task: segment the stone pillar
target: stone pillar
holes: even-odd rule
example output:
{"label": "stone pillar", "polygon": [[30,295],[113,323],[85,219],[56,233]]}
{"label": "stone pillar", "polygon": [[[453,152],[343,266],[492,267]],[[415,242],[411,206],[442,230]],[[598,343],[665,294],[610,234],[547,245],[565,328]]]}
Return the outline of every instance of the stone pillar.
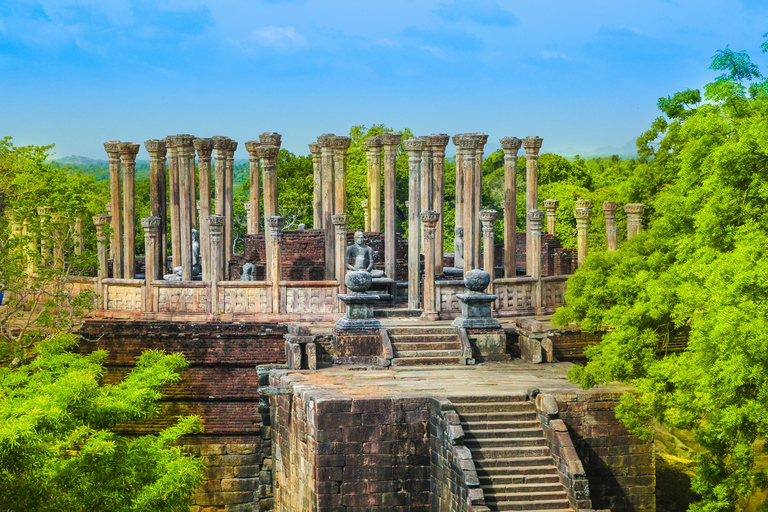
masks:
{"label": "stone pillar", "polygon": [[371,232],[371,220],[370,216],[369,203],[368,199],[364,199],[359,202],[363,211],[364,217],[364,232]]}
{"label": "stone pillar", "polygon": [[433,181],[432,190],[432,202],[431,209],[439,214],[435,234],[435,274],[442,274],[443,270],[444,219],[444,172],[445,148],[451,138],[446,134],[441,134],[433,133],[428,137],[427,142],[431,149],[432,163],[432,177]]}
{"label": "stone pillar", "polygon": [[537,311],[537,315],[542,305],[542,287],[541,276],[542,278],[541,233],[542,227],[545,214],[543,210],[534,209],[528,212],[527,220],[531,230],[530,245],[532,258],[531,259],[530,276],[536,280],[533,287],[532,305]]}
{"label": "stone pillar", "polygon": [[50,231],[51,229],[49,225],[51,221],[51,217],[53,210],[53,208],[49,206],[43,206],[41,207],[37,207],[37,212],[40,218],[39,222],[40,230],[40,253],[42,257],[41,264],[44,266],[51,262],[52,258],[52,235]]}
{"label": "stone pillar", "polygon": [[[465,190],[464,150],[463,145],[465,134],[457,134],[453,136],[453,142],[456,149],[455,164],[456,168],[455,199],[455,228],[461,227],[464,230]],[[464,238],[466,238],[466,231],[464,231]],[[465,246],[464,254],[466,254],[466,242]]]}
{"label": "stone pillar", "polygon": [[250,173],[249,178],[250,183],[249,198],[248,204],[253,206],[248,211],[249,215],[247,223],[247,234],[255,234],[260,232],[260,169],[259,171],[260,159],[258,153],[260,142],[252,140],[245,143],[245,146],[249,154],[249,169]]}
{"label": "stone pillar", "polygon": [[422,154],[426,141],[421,137],[404,140],[404,145],[409,157],[409,198],[408,217],[409,221],[408,228],[408,305],[409,309],[417,309],[419,305],[420,277],[420,200],[420,183]]}
{"label": "stone pillar", "polygon": [[504,153],[505,179],[505,194],[503,206],[504,218],[504,278],[516,277],[516,235],[517,169],[518,152],[522,144],[521,139],[514,137],[505,137],[499,140]]}
{"label": "stone pillar", "polygon": [[618,241],[617,240],[617,228],[615,222],[615,217],[617,209],[617,203],[610,201],[605,201],[602,205],[605,217],[606,241],[606,246],[607,250],[612,252],[617,250]]}
{"label": "stone pillar", "polygon": [[576,219],[577,227],[577,268],[582,268],[584,260],[588,253],[588,234],[589,220],[592,214],[592,202],[589,200],[577,200],[575,206],[574,214]]}
{"label": "stone pillar", "polygon": [[478,175],[483,169],[477,165],[478,160],[477,156],[478,150],[482,150],[484,134],[463,134],[458,137],[462,155],[463,192],[463,209],[464,247],[464,272],[477,268],[479,264],[480,245],[479,240],[479,206],[477,190]]}
{"label": "stone pillar", "polygon": [[225,266],[232,257],[234,252],[234,184],[233,180],[234,168],[234,154],[237,148],[238,143],[230,139],[228,148],[226,152],[225,183],[225,198],[226,232],[225,243],[226,241],[225,254],[226,257]]}
{"label": "stone pillar", "polygon": [[[267,149],[263,151],[259,150],[259,155],[261,159],[263,182],[265,216],[279,216],[279,210],[278,186],[277,171],[277,160],[281,144],[281,135],[274,132],[264,132],[259,137],[261,147],[266,147]],[[269,209],[267,209],[267,203],[268,199],[270,204]]]}
{"label": "stone pillar", "polygon": [[174,136],[169,136],[165,139],[167,150],[169,183],[171,238],[171,267],[174,268],[181,265],[180,218],[179,205],[179,177],[178,154],[178,141]]}
{"label": "stone pillar", "polygon": [[482,224],[483,244],[483,269],[490,274],[491,280],[487,292],[493,294],[493,284],[495,276],[494,271],[495,249],[494,241],[495,233],[495,224],[499,213],[495,210],[483,210],[479,212],[479,217]]}
{"label": "stone pillar", "polygon": [[[538,208],[538,156],[543,140],[535,136],[529,136],[524,139],[522,144],[526,154],[526,210],[527,212]],[[526,229],[526,274],[530,275],[532,263],[531,256],[532,248],[530,244],[530,222],[527,222]]]}
{"label": "stone pillar", "polygon": [[[160,219],[157,236],[158,240],[156,245],[157,253],[157,261],[161,279],[165,272],[167,251],[166,243],[167,204],[166,161],[167,148],[164,140],[150,139],[145,142],[145,147],[150,157],[150,216],[154,216]],[[201,180],[201,192],[203,185]]]}
{"label": "stone pillar", "polygon": [[394,132],[386,132],[379,137],[384,148],[384,167],[385,179],[384,202],[385,246],[385,272],[388,278],[397,279],[396,270],[396,156],[397,147],[401,140],[402,134]]}
{"label": "stone pillar", "polygon": [[628,240],[641,231],[642,223],[642,215],[644,211],[645,205],[638,203],[631,203],[625,205],[624,209],[627,215],[627,236]]}
{"label": "stone pillar", "polygon": [[144,230],[145,238],[145,311],[150,312],[154,311],[151,285],[153,280],[162,279],[162,275],[161,267],[157,259],[158,253],[157,247],[159,231],[161,220],[159,216],[149,216],[141,219],[141,223]]}
{"label": "stone pillar", "polygon": [[84,248],[83,223],[83,218],[79,217],[75,219],[75,242],[74,251],[77,256],[82,255]]}
{"label": "stone pillar", "polygon": [[210,245],[209,241],[210,235],[210,227],[208,219],[211,214],[211,161],[214,144],[213,139],[207,138],[196,138],[194,141],[194,146],[198,156],[199,182],[199,192],[200,198],[199,205],[200,227],[200,240],[202,276],[202,281],[209,281],[211,274],[211,264]]}
{"label": "stone pillar", "polygon": [[123,229],[122,196],[121,165],[118,141],[104,142],[104,146],[109,158],[110,182],[110,195],[112,230],[112,241],[110,245],[113,255],[113,278],[123,278]]}
{"label": "stone pillar", "polygon": [[[226,199],[227,157],[231,139],[223,136],[213,136],[214,150],[213,148],[215,192],[214,190],[215,202],[214,211],[216,215],[222,215],[225,219],[225,223],[222,232],[222,243],[225,248],[227,237],[226,206]],[[222,268],[224,268],[226,257],[226,248],[222,261]]]}
{"label": "stone pillar", "polygon": [[[477,266],[472,268],[477,268],[480,262],[481,244],[481,233],[482,231],[479,213],[482,207],[482,187],[483,169],[484,147],[488,139],[488,135],[481,133],[474,134],[477,141],[475,156],[475,173],[474,194],[475,192],[473,214],[475,223],[474,228],[474,256]],[[494,278],[492,272],[490,277]]]}
{"label": "stone pillar", "polygon": [[247,201],[243,203],[244,208],[246,212],[246,218],[247,226],[250,226],[252,222],[251,201]]}
{"label": "stone pillar", "polygon": [[323,217],[322,164],[321,150],[318,143],[310,143],[309,148],[312,156],[313,170],[313,229],[323,229]]}
{"label": "stone pillar", "polygon": [[365,141],[364,146],[366,153],[366,157],[368,173],[367,180],[369,212],[369,216],[370,222],[367,231],[378,233],[381,232],[381,154],[382,142],[380,137],[370,137]]}
{"label": "stone pillar", "polygon": [[326,280],[331,280],[335,278],[335,261],[334,238],[332,216],[334,213],[334,187],[333,156],[333,141],[336,135],[330,134],[324,134],[318,137],[318,145],[321,151],[322,189],[322,195],[324,199],[322,204],[325,253]]}
{"label": "stone pillar", "polygon": [[[108,261],[107,263],[108,252],[107,248],[108,240],[103,227],[111,222],[111,216],[108,214],[100,214],[93,217],[93,221],[96,227],[98,265],[96,289],[96,295],[103,296],[103,289],[102,280],[108,277]],[[100,308],[102,310],[107,299],[103,297],[99,300]]]}
{"label": "stone pillar", "polygon": [[272,284],[272,313],[280,313],[280,285],[282,265],[281,262],[281,243],[283,234],[282,229],[285,223],[285,219],[280,216],[268,216],[266,220],[270,242],[268,249],[271,254],[268,260],[268,270],[267,275]]}
{"label": "stone pillar", "polygon": [[335,213],[347,213],[346,167],[347,155],[348,149],[351,143],[351,138],[344,136],[337,136],[333,138],[334,160],[334,187],[335,197],[334,201],[335,207],[334,206]]}
{"label": "stone pillar", "polygon": [[546,199],[543,203],[546,211],[547,221],[547,233],[552,235],[556,235],[556,212],[559,205],[559,201],[555,199]]}
{"label": "stone pillar", "polygon": [[182,134],[168,137],[168,146],[174,148],[172,156],[175,152],[176,167],[178,178],[178,225],[179,255],[178,264],[173,265],[182,267],[181,281],[192,281],[192,237],[193,221],[195,204],[191,202],[194,185],[194,136]]}
{"label": "stone pillar", "polygon": [[[105,205],[105,210],[108,215],[112,218],[111,202],[107,202]],[[111,244],[108,244],[109,248],[109,253],[108,258],[113,259],[114,262],[114,249]]]}
{"label": "stone pillar", "polygon": [[[420,167],[419,186],[419,212],[432,210],[432,192],[433,184],[432,167],[431,148],[428,144],[428,136],[416,137],[424,142],[424,148],[422,152]],[[420,229],[420,246],[423,252],[425,245],[423,229]]]}
{"label": "stone pillar", "polygon": [[127,279],[133,279],[135,276],[135,232],[136,228],[135,221],[135,161],[140,145],[133,143],[119,143],[119,149],[123,170],[123,225],[124,229],[123,246],[123,277]]}
{"label": "stone pillar", "polygon": [[336,251],[335,262],[336,274],[335,278],[339,281],[339,294],[346,293],[346,287],[345,280],[346,270],[347,228],[350,216],[342,213],[337,213],[332,216],[332,221],[334,226]]}
{"label": "stone pillar", "polygon": [[437,211],[431,210],[421,212],[420,217],[422,222],[423,230],[425,262],[424,286],[423,311],[421,317],[428,320],[437,320],[436,295],[435,279],[436,273],[435,261],[436,229],[440,215]]}
{"label": "stone pillar", "polygon": [[210,274],[211,286],[211,311],[214,315],[219,313],[218,283],[223,280],[224,272],[223,230],[225,227],[225,219],[223,215],[216,214],[208,216],[210,239],[209,243],[211,258],[211,270]]}

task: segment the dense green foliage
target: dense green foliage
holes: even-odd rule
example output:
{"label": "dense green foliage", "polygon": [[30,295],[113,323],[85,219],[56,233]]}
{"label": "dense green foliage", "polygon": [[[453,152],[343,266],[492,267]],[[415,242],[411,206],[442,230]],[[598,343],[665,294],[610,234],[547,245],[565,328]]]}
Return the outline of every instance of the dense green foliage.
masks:
{"label": "dense green foliage", "polygon": [[[639,394],[625,396],[616,413],[640,436],[651,436],[651,419],[692,431],[703,450],[692,486],[702,499],[689,509],[696,512],[735,511],[737,500],[768,484],[766,473],[755,466],[755,453],[763,450],[768,430],[768,266],[765,248],[768,235],[768,96],[765,82],[745,83],[761,76],[744,52],[735,53],[727,49],[717,54],[711,68],[727,72],[705,88],[705,103],[698,107],[698,94],[687,91],[659,101],[659,106],[668,118],[656,120],[650,131],[637,140],[643,154],[651,158],[636,168],[652,180],[641,201],[650,206],[649,228],[613,253],[595,252],[588,257],[583,268],[568,282],[567,307],[559,310],[553,319],[563,325],[576,320],[584,329],[608,329],[602,343],[587,349],[588,364],[574,367],[570,376],[586,387],[617,380],[635,384]],[[686,351],[665,356],[665,342],[675,329],[690,329]]]}

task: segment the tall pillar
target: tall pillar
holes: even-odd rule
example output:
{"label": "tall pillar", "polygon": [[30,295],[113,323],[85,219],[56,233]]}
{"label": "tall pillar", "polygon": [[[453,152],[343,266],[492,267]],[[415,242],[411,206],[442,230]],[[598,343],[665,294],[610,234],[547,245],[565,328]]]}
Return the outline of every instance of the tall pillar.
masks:
{"label": "tall pillar", "polygon": [[363,211],[364,217],[364,232],[371,232],[371,222],[369,206],[369,199],[364,199],[359,202]]}
{"label": "tall pillar", "polygon": [[218,289],[218,283],[223,280],[224,270],[223,230],[225,226],[225,219],[223,215],[216,214],[214,215],[209,215],[208,219],[210,238],[209,242],[211,258],[211,270],[210,274],[212,306],[211,312],[217,315],[219,311]]}
{"label": "tall pillar", "polygon": [[379,136],[384,150],[384,167],[385,179],[384,202],[385,246],[385,272],[388,277],[393,279],[397,279],[396,270],[396,168],[397,148],[402,138],[402,134],[395,132],[386,132]]}
{"label": "tall pillar", "polygon": [[602,205],[605,217],[606,241],[606,246],[607,250],[612,252],[617,250],[618,241],[617,238],[617,228],[615,222],[615,217],[617,209],[617,203],[610,201],[605,201]]}
{"label": "tall pillar", "polygon": [[542,306],[542,283],[541,279],[542,275],[541,237],[541,233],[545,212],[542,210],[535,209],[528,212],[527,218],[528,224],[531,229],[530,245],[532,258],[531,259],[530,275],[535,281],[533,286],[532,303],[538,314]]}
{"label": "tall pillar", "polygon": [[382,142],[380,137],[369,137],[364,144],[368,171],[367,180],[369,215],[370,222],[368,231],[376,233],[381,232],[381,154]]}
{"label": "tall pillar", "polygon": [[[466,134],[457,134],[453,136],[453,142],[455,146],[456,153],[455,158],[456,175],[455,190],[455,228],[461,227],[465,236],[467,231],[464,231],[465,189],[464,151],[463,142]],[[466,244],[464,254],[466,254]]]}
{"label": "tall pillar", "polygon": [[151,286],[153,280],[161,279],[161,267],[157,259],[158,253],[158,238],[161,219],[157,216],[149,216],[141,219],[141,223],[144,230],[145,238],[145,312],[153,312],[153,302]]}
{"label": "tall pillar", "polygon": [[[112,218],[112,213],[111,202],[107,202],[105,205],[105,210],[108,215]],[[114,260],[114,249],[111,244],[106,244],[109,246],[109,250],[108,257],[109,258]]]}
{"label": "tall pillar", "polygon": [[[103,289],[102,280],[108,277],[108,265],[107,261],[108,253],[107,247],[108,239],[103,227],[111,222],[111,216],[108,214],[100,214],[93,216],[93,221],[96,228],[98,265],[96,291],[96,295],[103,296]],[[103,309],[106,299],[102,297],[99,301],[100,307],[99,309]]]}
{"label": "tall pillar", "polygon": [[310,143],[309,147],[312,158],[313,170],[313,229],[323,229],[323,202],[322,159],[320,147],[318,143]]}
{"label": "tall pillar", "polygon": [[249,218],[247,224],[247,234],[254,234],[259,233],[260,229],[260,169],[259,171],[260,159],[257,152],[261,142],[253,140],[244,143],[249,155],[249,180],[250,184],[248,205],[253,206],[248,210],[249,214]]}
{"label": "tall pillar", "polygon": [[[277,169],[277,160],[281,144],[281,135],[274,132],[264,132],[259,137],[261,147],[269,148],[258,153],[261,160],[263,179],[264,200],[265,216],[279,216],[279,210],[278,184]],[[270,208],[267,210],[267,201],[269,197]],[[269,177],[266,173],[270,173]]]}
{"label": "tall pillar", "polygon": [[279,313],[280,309],[280,288],[279,284],[281,279],[281,243],[283,234],[282,229],[285,223],[284,217],[278,216],[268,216],[266,220],[270,242],[268,249],[271,253],[268,262],[268,278],[272,284],[272,313]]}
{"label": "tall pillar", "polygon": [[351,143],[351,138],[344,136],[337,136],[333,138],[334,160],[334,187],[335,197],[334,201],[335,207],[334,206],[335,213],[347,213],[346,167],[347,155],[348,149]]}
{"label": "tall pillar", "polygon": [[488,135],[483,133],[474,133],[476,141],[475,158],[474,206],[473,213],[475,222],[474,229],[475,234],[474,239],[474,257],[479,266],[480,261],[481,243],[481,222],[479,214],[482,207],[482,189],[483,169],[484,147],[488,139]]}
{"label": "tall pillar", "polygon": [[222,258],[222,268],[224,268],[227,257],[226,248],[227,242],[227,230],[228,224],[226,220],[227,170],[227,155],[229,151],[231,138],[223,136],[213,136],[213,143],[214,175],[214,197],[215,201],[214,210],[215,214],[224,216],[225,222],[222,232],[222,243],[225,252]]}
{"label": "tall pillar", "polygon": [[505,137],[499,140],[504,153],[505,183],[505,194],[503,206],[504,218],[504,278],[516,277],[516,227],[517,217],[516,212],[517,194],[517,164],[518,152],[522,144],[521,139],[514,137]]}
{"label": "tall pillar", "polygon": [[335,241],[333,229],[332,216],[334,213],[334,187],[333,156],[333,142],[336,135],[330,134],[324,134],[317,137],[321,153],[322,183],[322,194],[324,199],[322,204],[323,210],[323,223],[324,235],[325,257],[326,279],[331,280],[335,278],[335,256],[334,243]]}
{"label": "tall pillar", "polygon": [[226,244],[225,251],[226,259],[225,264],[232,258],[234,251],[234,154],[239,143],[230,139],[228,148],[226,152],[225,183],[225,203],[226,225],[227,226],[225,240]]}
{"label": "tall pillar", "polygon": [[421,212],[420,216],[423,228],[423,236],[425,244],[424,250],[425,258],[424,288],[423,311],[421,317],[428,320],[436,320],[437,318],[435,277],[436,273],[435,260],[436,262],[436,229],[440,215],[437,211],[431,210]]}
{"label": "tall pillar", "polygon": [[342,213],[337,213],[332,216],[332,221],[334,226],[336,253],[335,257],[336,279],[339,283],[339,294],[346,293],[346,287],[345,280],[346,270],[347,228],[349,221],[349,215]]}
{"label": "tall pillar", "polygon": [[463,205],[464,251],[464,269],[465,273],[472,269],[478,268],[479,264],[480,243],[479,222],[479,206],[477,190],[478,174],[483,170],[477,166],[477,151],[482,149],[483,134],[472,133],[460,135],[459,140],[462,151],[463,168],[463,194],[464,198]]}
{"label": "tall pillar", "polygon": [[581,268],[588,253],[588,234],[589,220],[592,214],[592,202],[589,200],[577,200],[575,206],[574,214],[576,219],[577,227],[577,268]]}
{"label": "tall pillar", "polygon": [[495,250],[494,240],[495,234],[495,224],[499,213],[495,210],[483,210],[479,212],[479,217],[482,224],[483,250],[483,269],[491,275],[491,280],[487,292],[493,294],[493,283],[495,276],[494,270]]}
{"label": "tall pillar", "polygon": [[123,225],[124,229],[123,246],[123,277],[127,279],[133,279],[135,276],[135,232],[136,228],[135,221],[135,161],[140,145],[135,143],[119,143],[119,149],[123,170]]}
{"label": "tall pillar", "polygon": [[181,265],[180,217],[179,206],[179,183],[178,140],[173,136],[169,136],[165,139],[167,150],[169,185],[171,237],[171,267],[175,268]]}
{"label": "tall pillar", "polygon": [[210,245],[208,241],[210,237],[210,227],[208,219],[211,214],[211,162],[214,145],[213,139],[207,138],[196,138],[194,141],[194,146],[198,156],[199,184],[199,191],[200,199],[199,203],[200,231],[200,238],[202,277],[202,281],[209,281],[211,277],[211,264]]}
{"label": "tall pillar", "polygon": [[160,220],[158,229],[156,249],[157,251],[156,260],[158,264],[159,280],[165,272],[166,262],[166,189],[165,163],[167,150],[165,141],[155,139],[145,140],[145,148],[149,154],[150,158],[150,216],[158,217]]}
{"label": "tall pillar", "polygon": [[644,211],[645,205],[638,203],[631,203],[625,205],[624,209],[627,215],[627,236],[628,240],[641,231],[642,223],[642,215]]}
{"label": "tall pillar", "polygon": [[111,249],[114,254],[113,259],[113,278],[123,278],[123,230],[122,197],[121,165],[119,149],[120,142],[116,141],[104,142],[104,146],[109,158],[110,182],[110,197],[112,229],[112,241],[110,245]]}
{"label": "tall pillar", "polygon": [[[427,136],[417,137],[424,142],[424,147],[421,158],[419,184],[419,212],[432,210],[433,179],[432,170],[432,165],[431,146],[428,145],[429,140]],[[420,228],[420,245],[422,252],[425,246],[424,237],[424,232]]]}
{"label": "tall pillar", "polygon": [[428,136],[427,143],[431,147],[432,165],[432,199],[431,210],[435,211],[439,214],[435,234],[435,274],[442,274],[443,270],[444,221],[444,173],[445,151],[446,146],[451,138],[446,134],[439,134],[435,133]]}
{"label": "tall pillar", "polygon": [[[193,224],[192,220],[195,215],[195,204],[190,201],[193,196],[194,180],[194,137],[186,134],[181,134],[168,137],[168,147],[173,149],[171,153],[172,167],[174,160],[178,181],[178,238],[179,254],[178,263],[174,265],[182,267],[181,281],[192,281],[192,234]],[[172,197],[172,211],[173,209],[173,195]]]}
{"label": "tall pillar", "polygon": [[[526,212],[538,209],[538,157],[540,149],[542,145],[543,139],[535,136],[529,136],[524,139],[522,144],[526,154]],[[530,275],[531,271],[532,261],[531,256],[532,252],[530,230],[530,220],[528,220],[526,226],[526,274]]]}
{"label": "tall pillar", "polygon": [[53,238],[50,225],[53,208],[49,206],[43,206],[41,207],[37,207],[37,212],[40,218],[39,222],[40,228],[40,252],[42,257],[41,262],[43,266],[47,265],[52,259],[52,240]]}
{"label": "tall pillar", "polygon": [[555,199],[547,199],[542,202],[546,210],[547,226],[547,233],[552,235],[556,235],[556,213],[559,206],[559,201]]}
{"label": "tall pillar", "polygon": [[405,140],[404,145],[409,157],[409,198],[408,217],[409,221],[408,228],[408,305],[409,309],[417,309],[419,305],[420,275],[420,198],[420,179],[422,154],[425,144],[425,140],[419,137]]}

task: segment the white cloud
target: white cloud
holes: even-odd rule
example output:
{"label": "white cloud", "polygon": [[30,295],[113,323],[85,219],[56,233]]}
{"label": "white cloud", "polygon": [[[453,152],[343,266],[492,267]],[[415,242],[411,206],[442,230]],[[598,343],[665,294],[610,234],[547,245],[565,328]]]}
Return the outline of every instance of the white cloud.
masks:
{"label": "white cloud", "polygon": [[248,41],[261,45],[286,50],[292,50],[306,48],[308,45],[306,38],[291,26],[281,27],[271,26],[254,29],[248,38]]}

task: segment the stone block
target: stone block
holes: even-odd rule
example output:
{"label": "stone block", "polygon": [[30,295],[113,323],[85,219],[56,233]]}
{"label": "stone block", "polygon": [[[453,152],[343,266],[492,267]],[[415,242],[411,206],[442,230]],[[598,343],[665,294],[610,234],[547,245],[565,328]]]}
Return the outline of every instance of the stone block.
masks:
{"label": "stone block", "polygon": [[240,466],[234,467],[234,476],[236,477],[243,478],[252,477],[256,476],[259,472],[259,466],[255,465],[250,465],[248,466]]}
{"label": "stone block", "polygon": [[261,510],[267,510],[265,509],[260,509],[258,502],[254,501],[255,502],[231,505],[227,505],[224,510],[224,512],[258,512]]}
{"label": "stone block", "polygon": [[205,444],[200,446],[200,455],[204,456],[209,455],[222,455],[227,454],[226,445],[222,444]]}
{"label": "stone block", "polygon": [[220,480],[226,478],[232,478],[234,475],[234,471],[233,466],[214,466],[206,468],[204,478],[208,480]]}
{"label": "stone block", "polygon": [[255,478],[237,478],[235,479],[225,479],[221,480],[221,487],[222,491],[236,492],[239,491],[253,491],[259,483],[259,479]]}
{"label": "stone block", "polygon": [[260,446],[256,444],[238,444],[233,443],[226,445],[227,453],[232,454],[254,454]]}

